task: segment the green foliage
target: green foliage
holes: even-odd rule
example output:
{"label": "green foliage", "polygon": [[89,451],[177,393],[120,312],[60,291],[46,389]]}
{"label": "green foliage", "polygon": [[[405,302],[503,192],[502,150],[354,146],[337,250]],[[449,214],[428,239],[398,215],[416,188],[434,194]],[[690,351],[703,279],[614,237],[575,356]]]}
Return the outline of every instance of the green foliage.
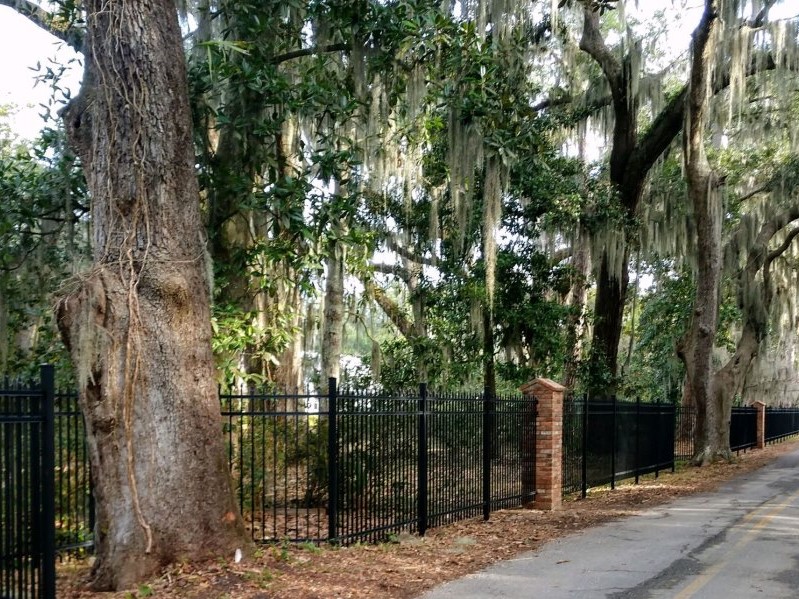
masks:
{"label": "green foliage", "polygon": [[[476,23],[433,11],[432,16],[413,11],[410,23],[404,23],[403,63],[421,65],[425,72],[424,107],[413,120],[398,107],[404,142],[422,147],[423,180],[416,189],[390,192],[379,198],[368,198],[364,225],[377,232],[378,248],[382,237],[400,237],[416,256],[435,256],[435,272],[423,277],[412,296],[423,300],[425,336],[382,343],[381,384],[391,389],[407,387],[418,380],[414,365],[424,362],[429,383],[446,386],[481,385],[483,376],[482,315],[488,304],[486,293],[486,256],[480,255],[485,233],[482,189],[486,159],[495,159],[508,169],[508,191],[503,200],[501,227],[507,240],[497,255],[497,279],[501,282],[494,300],[495,349],[503,384],[512,386],[534,373],[557,376],[565,356],[564,309],[560,295],[570,276],[566,269],[552,269],[539,242],[546,227],[574,226],[583,210],[586,196],[576,182],[583,171],[578,161],[561,156],[554,132],[559,123],[533,107],[542,90],[530,73],[528,59],[532,50],[528,29],[518,28],[501,37],[478,31]],[[484,161],[464,166],[473,204],[464,210],[446,190],[442,197],[438,188],[449,185],[453,161],[460,151],[452,131],[454,118],[459,126],[480,132]]]}
{"label": "green foliage", "polygon": [[[59,340],[52,311],[53,295],[77,265],[88,256],[86,192],[82,175],[74,157],[64,151],[63,132],[48,129],[33,145],[13,139],[5,126],[6,133],[0,138],[0,196],[4,198],[0,206],[0,362],[0,370],[10,374],[37,375],[39,363],[67,364],[66,354]],[[68,373],[68,368],[60,368],[60,374]]]}
{"label": "green foliage", "polygon": [[[205,15],[208,39],[198,39],[191,56],[190,73],[201,188],[205,197],[216,285],[215,348],[225,379],[271,380],[277,361],[301,328],[301,299],[314,297],[329,239],[333,239],[339,219],[350,220],[357,204],[350,193],[329,194],[318,183],[346,185],[359,164],[354,140],[348,138],[346,128],[358,106],[352,94],[348,72],[335,52],[306,53],[307,44],[339,45],[352,34],[355,6],[310,2],[285,3],[272,1],[222,3],[216,16]],[[341,242],[359,243],[357,231]]]}
{"label": "green foliage", "polygon": [[[640,397],[645,401],[663,400],[679,401],[684,379],[684,366],[677,356],[677,346],[688,330],[695,293],[695,286],[691,272],[687,267],[677,270],[667,261],[660,261],[649,266],[642,271],[653,279],[653,285],[640,296],[640,314],[637,319],[635,344],[629,371],[622,383],[622,392],[629,397]],[[740,312],[735,303],[732,281],[728,280],[725,285],[719,310],[719,324],[715,346],[732,353],[735,348],[734,328],[740,320]]]}
{"label": "green foliage", "polygon": [[[685,369],[676,354],[677,343],[684,335],[689,325],[695,290],[692,278],[687,270],[674,272],[668,263],[655,264],[649,272],[654,278],[654,286],[641,297],[640,315],[637,322],[638,336],[629,373],[623,382],[624,395],[631,397],[640,397],[643,401],[666,400],[678,400]],[[669,393],[669,397],[664,397],[664,393]]]}
{"label": "green foliage", "polygon": [[[379,384],[387,393],[412,388],[419,383],[417,370],[416,355],[410,341],[400,337],[385,339],[380,348],[383,365],[380,369],[381,375]],[[435,371],[430,375],[432,380],[436,380],[437,373]]]}

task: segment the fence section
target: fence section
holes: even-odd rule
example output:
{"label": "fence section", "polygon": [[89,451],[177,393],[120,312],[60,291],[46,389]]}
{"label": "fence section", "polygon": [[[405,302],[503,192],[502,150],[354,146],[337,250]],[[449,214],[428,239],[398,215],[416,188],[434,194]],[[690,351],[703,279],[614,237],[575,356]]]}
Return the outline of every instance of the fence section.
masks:
{"label": "fence section", "polygon": [[[563,493],[585,492],[588,488],[607,484],[614,485],[617,480],[667,469],[673,469],[675,461],[689,460],[694,454],[694,437],[696,432],[697,418],[695,408],[662,403],[647,403],[623,401],[588,401],[584,398],[569,398],[564,405],[563,432]],[[730,432],[730,447],[732,451],[741,451],[757,446],[757,410],[753,407],[734,406],[731,411]],[[799,433],[799,408],[766,408],[766,441],[773,442]]]}
{"label": "fence section", "polygon": [[0,391],[0,533],[0,596],[18,599],[55,599],[54,486],[53,367],[43,367],[40,386],[7,384]]}
{"label": "fence section", "polygon": [[331,518],[330,537],[345,544],[357,539],[376,541],[405,530],[423,533],[427,525],[428,496],[429,446],[438,447],[429,437],[430,417],[427,406],[426,391],[423,387],[420,393],[397,397],[344,391],[329,402],[336,408],[336,435],[331,446],[336,472],[335,500],[328,512]]}
{"label": "fence section", "polygon": [[588,488],[608,484],[613,487],[618,480],[635,477],[665,469],[674,469],[676,410],[672,404],[632,402],[613,399],[606,401],[589,401],[586,397],[569,399],[564,406],[563,492],[568,493],[581,490],[584,495]]}
{"label": "fence section", "polygon": [[[424,533],[427,528],[503,508],[525,504],[534,498],[536,400],[523,397],[492,397],[487,394],[434,394],[422,385],[417,392],[395,396],[339,390],[331,379],[327,393],[298,395],[244,393],[219,396],[230,469],[241,511],[255,541],[379,541],[401,531]],[[0,522],[2,558],[0,573],[0,594],[23,597],[49,596],[55,553],[91,550],[94,511],[83,423],[75,393],[54,393],[52,368],[44,367],[40,386],[10,387],[0,393]],[[669,404],[616,401],[590,401],[567,399],[563,413],[563,491],[569,493],[664,469],[692,456],[696,417],[694,410]],[[731,449],[740,450],[756,445],[756,409],[734,407],[730,430]],[[768,409],[766,413],[766,440],[771,442],[799,433],[799,408]]]}
{"label": "fence section", "polygon": [[90,471],[83,417],[80,411],[77,393],[56,392],[54,413],[55,487],[55,521],[56,549],[59,554],[75,554],[80,555],[92,549],[93,545],[94,513],[94,503],[91,488]]}
{"label": "fence section", "polygon": [[[491,463],[484,484],[490,484],[490,494],[484,493],[484,499],[490,500],[485,509],[492,511],[527,504],[535,500],[535,474],[536,460],[535,443],[537,432],[537,400],[530,397],[500,396],[484,405],[484,439],[486,438],[484,461]],[[487,519],[487,510],[483,516]]]}
{"label": "fence section", "polygon": [[688,461],[694,454],[694,438],[696,423],[696,413],[693,407],[687,406],[675,406],[675,416],[676,420],[675,429],[675,440],[674,457],[676,461]]}
{"label": "fence section", "polygon": [[757,410],[753,407],[732,407],[730,426],[730,449],[733,451],[740,451],[757,446]]}
{"label": "fence section", "polygon": [[766,408],[765,421],[765,441],[768,443],[773,443],[791,436],[799,434],[799,408]]}
{"label": "fence section", "polygon": [[269,541],[285,539],[319,541],[327,537],[327,517],[326,508],[328,488],[327,457],[328,415],[318,410],[324,398],[317,395],[282,395],[259,393],[221,394],[221,410],[230,472],[241,511],[254,540]]}
{"label": "fence section", "polygon": [[586,428],[584,405],[584,401],[571,396],[564,399],[563,412],[562,486],[563,494],[570,494],[580,491],[583,487],[583,452],[584,432]]}
{"label": "fence section", "polygon": [[533,479],[522,474],[533,466],[535,446],[535,401],[521,396],[489,398],[483,394],[432,394],[424,384],[415,392],[395,396],[339,390],[331,379],[327,395],[221,394],[222,414],[230,468],[242,513],[255,541],[293,540],[352,542],[358,540],[379,541],[406,530],[423,534],[428,528],[509,506],[520,505],[534,497]]}

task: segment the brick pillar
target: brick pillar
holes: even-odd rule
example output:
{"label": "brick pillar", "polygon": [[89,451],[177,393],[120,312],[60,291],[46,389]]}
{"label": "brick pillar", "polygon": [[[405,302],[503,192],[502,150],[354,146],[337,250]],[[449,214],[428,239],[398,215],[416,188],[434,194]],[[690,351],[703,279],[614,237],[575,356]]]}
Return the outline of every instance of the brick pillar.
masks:
{"label": "brick pillar", "polygon": [[538,401],[537,409],[538,413],[535,430],[535,497],[532,508],[544,510],[558,510],[562,504],[562,444],[563,400],[565,387],[548,379],[538,378],[520,387],[523,394],[535,397]]}
{"label": "brick pillar", "polygon": [[766,406],[764,402],[755,400],[754,405],[757,411],[756,420],[756,445],[758,449],[763,449],[765,446],[765,410]]}

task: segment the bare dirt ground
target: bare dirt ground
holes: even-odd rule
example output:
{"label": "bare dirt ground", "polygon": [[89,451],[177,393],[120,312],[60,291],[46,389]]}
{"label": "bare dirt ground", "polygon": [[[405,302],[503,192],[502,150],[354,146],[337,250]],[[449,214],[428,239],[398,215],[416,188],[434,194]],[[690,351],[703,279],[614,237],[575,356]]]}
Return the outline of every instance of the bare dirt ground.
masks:
{"label": "bare dirt ground", "polygon": [[252,557],[234,565],[233,560],[191,565],[175,565],[162,572],[161,576],[136,590],[110,594],[91,593],[84,588],[90,565],[83,563],[63,564],[59,571],[59,597],[74,599],[132,599],[142,597],[201,599],[319,599],[343,598],[362,599],[403,599],[417,596],[429,588],[480,569],[494,562],[540,546],[550,540],[611,520],[618,519],[686,495],[713,490],[727,480],[754,470],[799,446],[799,439],[740,455],[732,464],[718,464],[702,468],[682,467],[675,473],[662,473],[658,479],[648,475],[639,485],[623,484],[614,490],[604,489],[590,491],[586,499],[568,498],[559,512],[518,509],[493,512],[490,520],[472,519],[429,531],[424,538],[402,534],[395,542],[378,545],[360,545],[344,548],[286,544],[259,548]]}

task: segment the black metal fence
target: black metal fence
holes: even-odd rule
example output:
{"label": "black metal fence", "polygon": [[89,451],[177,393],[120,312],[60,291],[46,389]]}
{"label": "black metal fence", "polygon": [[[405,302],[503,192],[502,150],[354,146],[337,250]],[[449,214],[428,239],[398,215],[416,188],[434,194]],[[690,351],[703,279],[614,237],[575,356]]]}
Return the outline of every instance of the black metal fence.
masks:
{"label": "black metal fence", "polygon": [[397,396],[337,390],[332,380],[326,395],[221,394],[222,410],[230,464],[241,509],[256,541],[295,540],[350,542],[383,540],[403,531],[422,533],[428,528],[465,518],[532,501],[534,494],[535,401],[521,396],[488,398],[482,394],[433,394],[423,384],[417,392]]}
{"label": "black metal fence", "polygon": [[768,443],[774,443],[789,437],[799,434],[799,408],[766,408],[765,421],[765,441]]}
{"label": "black metal fence", "polygon": [[753,407],[732,407],[730,426],[730,449],[733,451],[740,451],[755,447],[757,444],[757,409]]}
{"label": "black metal fence", "polygon": [[[423,385],[416,392],[395,396],[338,390],[331,380],[327,393],[298,395],[246,393],[221,394],[221,409],[230,467],[240,507],[255,540],[334,541],[342,543],[383,540],[403,531],[424,533],[427,528],[526,503],[534,498],[536,400],[519,396],[492,398],[484,394],[434,394]],[[0,595],[21,598],[53,597],[55,555],[91,550],[94,511],[83,421],[75,394],[55,392],[52,367],[43,367],[40,382],[31,385],[7,384],[0,397]],[[694,454],[695,411],[670,404],[612,401],[600,402],[570,399],[565,402],[563,421],[563,491],[569,493],[668,468]],[[730,428],[731,449],[740,450],[756,445],[756,409],[735,407]],[[799,407],[766,410],[766,441],[773,442],[799,433]]]}
{"label": "black metal fence", "polygon": [[613,488],[618,480],[635,477],[636,483],[641,475],[674,468],[677,421],[677,411],[673,404],[632,402],[613,399],[606,401],[596,401],[584,398],[569,398],[564,405],[563,493],[581,492],[584,496],[589,488],[608,484]]}
{"label": "black metal fence", "polygon": [[[584,398],[568,398],[564,405],[563,430],[563,492],[567,494],[581,491],[584,495],[589,488],[608,484],[612,486],[621,479],[635,477],[637,483],[639,475],[674,468],[674,462],[689,460],[694,454],[694,436],[696,424],[695,408],[663,403],[647,403],[624,401],[588,401]],[[731,413],[730,430],[730,449],[739,452],[757,446],[757,410],[753,407],[734,406]],[[765,438],[768,443],[799,434],[799,408],[766,408]]]}
{"label": "black metal fence", "polygon": [[692,458],[694,454],[694,436],[696,424],[696,412],[694,408],[683,406],[675,406],[675,440],[674,457],[676,461],[686,461]]}
{"label": "black metal fence", "polygon": [[54,472],[54,391],[52,367],[42,367],[40,385],[12,383],[7,380],[0,393],[0,533],[0,597],[13,597],[17,599],[55,599]]}
{"label": "black metal fence", "polygon": [[54,438],[55,490],[55,535],[56,551],[60,556],[71,555],[80,556],[93,548],[94,510],[94,501],[91,489],[90,472],[83,417],[80,411],[77,393],[60,392],[56,390],[54,401]]}

